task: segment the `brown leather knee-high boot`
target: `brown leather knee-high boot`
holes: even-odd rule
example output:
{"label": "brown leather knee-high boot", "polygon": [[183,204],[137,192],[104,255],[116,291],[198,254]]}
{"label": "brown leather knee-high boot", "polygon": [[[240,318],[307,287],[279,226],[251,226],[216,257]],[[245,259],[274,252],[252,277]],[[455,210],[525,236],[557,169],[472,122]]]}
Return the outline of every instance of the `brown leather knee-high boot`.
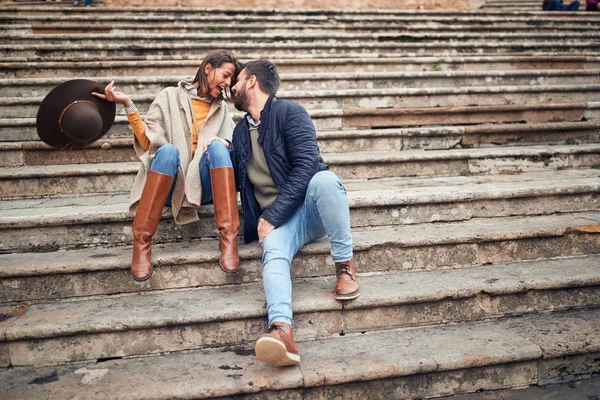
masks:
{"label": "brown leather knee-high boot", "polygon": [[153,270],[151,263],[151,257],[152,237],[155,233],[173,181],[173,177],[162,173],[151,170],[148,174],[138,206],[132,226],[133,235],[134,239],[133,244],[133,254],[131,268],[133,279],[137,281],[145,281],[151,277]]}
{"label": "brown leather knee-high boot", "polygon": [[228,273],[234,273],[238,271],[239,267],[239,258],[237,248],[237,238],[239,226],[240,225],[235,186],[234,172],[232,167],[219,167],[210,170],[215,218],[216,225],[220,232],[219,242],[221,251],[220,264],[221,269]]}

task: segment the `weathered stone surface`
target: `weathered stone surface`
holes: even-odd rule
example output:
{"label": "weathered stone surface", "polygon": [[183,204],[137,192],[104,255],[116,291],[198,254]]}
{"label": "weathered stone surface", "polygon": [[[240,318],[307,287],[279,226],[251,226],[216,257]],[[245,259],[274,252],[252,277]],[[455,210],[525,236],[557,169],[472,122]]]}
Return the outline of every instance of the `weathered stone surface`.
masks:
{"label": "weathered stone surface", "polygon": [[383,127],[404,126],[476,124],[487,123],[516,123],[524,121],[530,123],[540,123],[556,121],[580,121],[585,113],[588,119],[600,117],[587,116],[586,105],[585,103],[575,103],[569,104],[546,104],[543,110],[538,107],[519,105],[472,106],[458,107],[393,108],[364,110],[364,108],[344,110],[343,127]]}
{"label": "weathered stone surface", "polygon": [[224,352],[216,350],[202,353],[189,352],[157,357],[147,357],[135,359],[110,361],[100,364],[85,364],[43,369],[21,368],[14,369],[12,374],[7,372],[2,373],[0,393],[9,398],[24,400],[34,398],[61,399],[71,397],[77,393],[84,393],[88,399],[101,399],[107,396],[117,396],[127,393],[132,399],[177,397],[184,398],[206,398],[271,390],[294,389],[302,386],[302,376],[298,368],[274,369],[258,362],[251,352],[243,350],[236,352]]}
{"label": "weathered stone surface", "polygon": [[[136,393],[141,397],[161,397],[160,393],[176,393],[181,396],[201,397],[266,390],[274,390],[330,385],[346,380],[339,375],[344,367],[349,373],[348,379],[359,374],[365,379],[370,380],[440,371],[453,371],[447,379],[432,377],[431,381],[440,380],[438,388],[444,387],[441,382],[450,381],[455,388],[471,386],[460,383],[465,375],[461,370],[472,367],[488,367],[493,364],[514,361],[525,362],[526,368],[491,368],[503,374],[491,380],[496,382],[491,388],[504,380],[515,381],[516,376],[521,376],[517,382],[529,385],[533,372],[527,360],[539,358],[539,349],[526,340],[506,333],[498,333],[486,326],[466,325],[453,327],[423,328],[405,331],[392,331],[381,334],[341,338],[333,340],[299,343],[303,361],[299,367],[281,369],[262,365],[244,351],[239,353],[206,351],[160,356],[160,363],[153,356],[137,359],[109,361],[98,365],[88,364],[42,369],[18,368],[0,373],[3,391],[12,398],[36,397],[55,398],[68,396],[70,392],[85,389],[89,398],[118,392],[127,384],[129,393]],[[431,337],[430,345],[420,348],[412,346],[422,334]],[[240,378],[254,383],[240,390]],[[195,382],[197,376],[202,376],[202,386]],[[148,373],[155,377],[152,383],[147,381]],[[38,385],[25,385],[37,378]],[[241,375],[236,379],[226,376],[233,374]],[[469,348],[459,345],[463,341],[469,344]],[[205,369],[213,370],[206,376]],[[223,368],[213,368],[218,364]]]}
{"label": "weathered stone surface", "polygon": [[[468,86],[511,86],[528,85],[533,86],[546,85],[587,84],[600,83],[598,70],[586,70],[582,69],[557,71],[550,70],[480,71],[434,71],[402,72],[324,72],[308,74],[281,74],[281,90],[287,91],[300,90],[337,90],[366,88],[371,89],[401,87],[445,87]],[[189,79],[189,76],[168,75],[143,77],[135,76],[104,76],[93,79],[104,84],[115,81],[119,88],[126,93],[146,93],[156,95],[165,87],[174,85],[179,81]],[[0,84],[4,97],[42,97],[63,81],[59,78],[40,78],[36,79],[14,79],[0,80]],[[49,40],[48,35],[43,35],[44,40]]]}
{"label": "weathered stone surface", "polygon": [[[502,70],[573,69],[594,69],[600,66],[598,57],[581,55],[560,56],[556,53],[545,56],[528,55],[510,56],[471,56],[427,57],[346,58],[338,59],[319,58],[299,59],[274,59],[279,71],[283,73],[293,72],[300,73],[311,73],[326,70],[332,72],[407,71]],[[174,60],[170,59],[154,59],[151,64],[144,60],[114,60],[67,62],[63,61],[49,62],[0,62],[0,77],[7,78],[61,77],[66,75],[73,76],[99,76],[105,74],[114,76],[153,75],[161,76],[175,74],[193,76],[198,68],[198,61],[191,59]],[[405,23],[410,23],[418,15],[414,15]],[[89,27],[91,22],[85,20],[85,25]],[[452,27],[444,24],[443,29],[448,29]],[[259,26],[264,28],[264,22],[260,21]],[[138,28],[141,24],[131,23]],[[65,18],[77,18],[73,15]],[[586,24],[583,20],[577,24]],[[250,22],[241,26],[250,26]],[[111,21],[118,17],[113,15]],[[101,17],[95,16],[94,21]],[[235,24],[236,29],[241,25]]]}
{"label": "weathered stone surface", "polygon": [[[470,106],[474,103],[483,106],[536,103],[550,104],[587,102],[597,100],[600,89],[598,84],[583,84],[579,85],[530,86],[512,86],[448,87],[365,89],[323,90],[295,90],[278,92],[278,96],[297,102],[308,109],[319,110],[364,108],[441,107]],[[38,97],[28,98],[0,98],[1,111],[0,116],[4,118],[29,118],[35,116],[42,98]],[[156,94],[132,94],[131,98],[136,104],[141,112],[145,113]],[[123,116],[125,111],[120,107],[116,112]]]}
{"label": "weathered stone surface", "polygon": [[[414,41],[404,42],[393,40],[363,42],[359,41],[330,43],[325,41],[317,41],[302,43],[291,41],[272,43],[265,41],[261,43],[249,43],[245,41],[230,42],[229,47],[236,50],[237,55],[241,58],[264,58],[344,56],[354,56],[373,57],[381,53],[396,57],[404,55],[411,56],[436,54],[442,56],[465,54],[475,54],[502,55],[527,52],[561,52],[570,53],[599,52],[597,42],[593,40],[576,42],[569,39],[549,41],[536,41],[518,40],[501,42],[476,40],[457,41],[453,42],[435,41],[424,43],[422,38]],[[134,44],[125,42],[108,46],[103,46],[96,43],[80,44],[5,44],[0,50],[0,55],[8,60],[18,57],[27,61],[36,61],[40,60],[55,61],[67,59],[96,61],[100,59],[140,57],[152,55],[161,57],[170,56],[177,58],[189,58],[191,54],[204,54],[217,47],[220,42],[216,39],[209,37],[213,41],[166,43],[152,43]]]}
{"label": "weathered stone surface", "polygon": [[539,372],[539,384],[543,385],[555,383],[572,382],[581,379],[586,379],[597,376],[600,369],[600,353],[588,353],[588,354],[565,356],[547,359],[540,361]]}
{"label": "weathered stone surface", "polygon": [[[587,226],[597,216],[594,212],[576,215],[560,215],[520,218],[496,218],[493,225],[486,218],[455,223],[414,225],[353,231],[354,250],[359,272],[403,271],[468,266],[493,262],[502,262],[597,253],[600,248],[600,235],[578,229]],[[260,249],[256,243],[239,246],[242,263],[241,274],[234,276],[225,275],[217,266],[218,250],[216,241],[205,240],[197,242],[172,243],[154,246],[153,259],[155,270],[153,279],[143,283],[134,283],[129,277],[130,248],[104,248],[64,251],[52,253],[32,253],[0,255],[1,301],[17,301],[189,287],[218,285],[258,281],[261,273]],[[332,275],[334,268],[326,239],[304,246],[293,262],[292,275],[298,277]]]}
{"label": "weathered stone surface", "polygon": [[[593,169],[581,172],[569,171],[537,171],[515,176],[409,178],[347,182],[351,211],[352,227],[463,220],[475,217],[489,217],[496,211],[500,215],[531,215],[543,213],[593,210],[597,208],[598,173]],[[63,247],[67,244],[71,248],[78,245],[95,246],[103,244],[113,245],[131,243],[130,221],[132,217],[127,210],[127,194],[56,199],[0,202],[0,209],[5,211],[0,219],[4,231],[11,233],[1,236],[0,247],[4,249],[24,250],[32,247],[46,251]],[[200,222],[181,226],[175,225],[167,212],[154,238],[156,242],[175,241],[185,239],[217,237],[213,219],[212,207],[206,206],[199,210]]]}
{"label": "weathered stone surface", "polygon": [[[453,270],[425,271],[420,273],[365,276],[361,278],[361,297],[344,305],[334,300],[331,294],[335,285],[332,279],[315,279],[295,282],[294,288],[297,335],[299,340],[320,338],[341,332],[358,332],[437,323],[456,322],[551,310],[587,307],[600,305],[600,295],[597,290],[600,281],[593,267],[598,264],[598,257],[589,257]],[[260,333],[264,324],[264,296],[260,283],[245,286],[158,292],[108,298],[34,305],[6,331],[12,365],[48,365],[88,359],[117,357],[248,343]],[[201,304],[213,304],[214,310],[198,308]],[[166,315],[158,310],[168,310]]]}
{"label": "weathered stone surface", "polygon": [[[529,124],[526,129],[522,124],[504,124],[500,127],[492,126],[461,126],[350,130],[333,130],[316,132],[321,153],[373,152],[378,151],[421,149],[431,150],[456,148],[460,146],[469,146],[480,147],[490,143],[498,145],[509,145],[515,142],[524,143],[576,144],[599,142],[600,128],[596,122],[561,122],[557,123]],[[124,132],[130,137],[102,139],[83,150],[57,151],[40,142],[30,141],[0,143],[0,150],[4,167],[43,165],[56,165],[137,161],[132,145],[131,132]],[[111,136],[121,134],[112,129]]]}
{"label": "weathered stone surface", "polygon": [[[488,388],[518,387],[535,383],[536,371],[536,364],[534,361],[515,364],[504,364],[481,368],[423,374],[394,378],[359,382],[353,382],[335,386],[325,386],[305,390],[304,399],[319,400],[326,398],[352,398],[387,399],[391,398],[404,399],[422,398],[424,396],[442,396],[473,392]],[[489,400],[500,400],[495,397]]]}
{"label": "weathered stone surface", "polygon": [[600,371],[600,363],[598,358],[600,345],[600,315],[598,309],[590,312],[583,311],[562,314],[562,318],[554,320],[543,315],[504,321],[503,326],[507,329],[513,331],[539,345],[544,355],[540,363],[540,384],[563,382],[572,380],[577,377],[581,378]]}
{"label": "weathered stone surface", "polygon": [[[301,390],[305,398],[320,398],[328,395],[373,393],[375,398],[388,398],[392,393],[402,398],[424,393],[433,396],[459,394],[477,390],[530,385],[538,382],[537,364],[543,353],[517,326],[531,326],[531,317],[525,317],[520,325],[519,319],[512,319],[514,330],[499,321],[432,327],[414,328],[345,336],[323,341],[301,342],[299,346],[303,360],[299,367],[275,368],[258,363],[249,351],[224,352],[212,350],[130,359],[108,361],[101,364],[83,364],[46,368],[17,368],[0,372],[0,393],[11,398],[66,398],[84,389],[88,398],[101,398],[112,393],[123,393],[126,384],[128,393],[136,393],[140,398],[161,397],[175,393],[181,397],[193,397],[220,396],[263,391],[266,399],[272,390]],[[570,315],[579,325],[588,326],[597,316],[595,311],[580,311],[549,314],[539,317],[538,321],[542,322],[539,332]],[[429,338],[426,343],[420,340],[423,336]],[[565,337],[574,332],[564,332]]]}
{"label": "weathered stone surface", "polygon": [[[299,349],[304,360],[300,365],[306,387],[320,386],[324,384],[335,385],[357,381],[388,378],[437,371],[443,371],[531,360],[539,357],[539,348],[526,340],[508,332],[491,332],[490,326],[465,324],[460,326],[448,326],[402,330],[402,335],[398,336],[399,331],[389,331],[373,334],[368,334],[311,342],[300,345]],[[428,344],[418,339],[424,336],[428,337]],[[349,342],[353,344],[354,351],[348,351]]]}
{"label": "weathered stone surface", "polygon": [[470,394],[451,398],[451,400],[553,400],[576,399],[589,399],[596,397],[600,394],[600,379],[596,377],[597,378],[587,379],[580,381],[558,384],[552,384],[541,386],[533,386],[526,388],[509,389]]}
{"label": "weathered stone surface", "polygon": [[[600,297],[597,269],[600,240],[598,152],[600,114],[597,18],[591,12],[571,16],[520,11],[535,4],[512,0],[499,0],[492,12],[435,12],[288,10],[191,11],[185,8],[155,9],[75,9],[69,6],[50,12],[39,5],[0,7],[1,77],[54,77],[0,82],[3,92],[0,131],[0,175],[15,181],[1,186],[12,200],[0,202],[0,252],[44,251],[0,256],[0,300],[10,312],[0,311],[0,398],[100,398],[125,396],[144,398],[242,397],[255,398],[421,398],[584,378],[600,371],[598,332]],[[113,247],[131,242],[130,218],[125,205],[130,182],[113,180],[113,187],[102,180],[133,159],[131,133],[122,110],[103,147],[93,145],[87,153],[50,151],[37,141],[34,116],[43,94],[67,76],[116,78],[144,111],[164,84],[194,75],[200,55],[224,42],[244,59],[275,56],[284,80],[280,95],[305,104],[319,131],[318,139],[326,159],[345,180],[351,207],[355,255],[363,294],[356,301],[339,303],[332,299],[334,268],[326,239],[304,247],[293,263],[296,333],[304,360],[299,367],[281,370],[256,363],[249,348],[265,325],[259,245],[240,246],[243,273],[226,277],[217,266],[218,250],[211,207],[200,210],[201,223],[177,228],[166,215],[155,238],[153,280],[138,285],[129,278],[130,247]],[[50,369],[6,368],[10,363],[43,365],[97,359]],[[20,194],[57,198],[17,200]],[[88,163],[110,163],[104,171]],[[137,168],[120,175],[132,177]],[[130,355],[130,360],[107,360]]]}
{"label": "weathered stone surface", "polygon": [[[514,320],[507,320],[502,324],[508,329],[530,339],[530,340],[539,345],[547,359],[576,354],[598,353],[600,348],[600,311],[595,310],[590,312],[580,311],[582,312],[565,313],[561,319],[554,320],[543,315],[535,316]],[[591,271],[596,272],[599,264],[589,266]],[[582,322],[584,316],[590,319]]]}

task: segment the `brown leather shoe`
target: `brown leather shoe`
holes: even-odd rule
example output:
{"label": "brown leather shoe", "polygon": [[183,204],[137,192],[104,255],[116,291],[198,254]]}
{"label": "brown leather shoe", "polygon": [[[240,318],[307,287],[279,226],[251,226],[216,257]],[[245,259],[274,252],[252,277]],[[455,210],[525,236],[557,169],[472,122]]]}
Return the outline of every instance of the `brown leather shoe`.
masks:
{"label": "brown leather shoe", "polygon": [[359,283],[358,285],[353,259],[348,261],[335,263],[337,280],[336,288],[334,298],[338,300],[349,300],[357,298],[359,295]]}
{"label": "brown leather shoe", "polygon": [[134,280],[139,282],[144,281],[150,278],[153,272],[153,268],[151,264],[151,255],[152,237],[156,232],[173,180],[172,176],[164,174],[151,170],[148,174],[132,225],[133,237],[133,253],[131,267],[132,276]]}
{"label": "brown leather shoe", "polygon": [[267,333],[262,334],[258,339],[255,346],[255,352],[257,357],[260,361],[278,366],[286,366],[298,364],[301,359],[298,353],[298,350],[295,344],[292,328],[289,324],[278,322],[274,322],[270,327]]}
{"label": "brown leather shoe", "polygon": [[219,264],[222,270],[230,274],[238,272],[239,268],[239,258],[237,248],[237,238],[239,226],[239,214],[237,203],[234,172],[232,167],[219,167],[210,170],[213,200],[216,225],[220,232],[219,241],[219,245],[221,253]]}

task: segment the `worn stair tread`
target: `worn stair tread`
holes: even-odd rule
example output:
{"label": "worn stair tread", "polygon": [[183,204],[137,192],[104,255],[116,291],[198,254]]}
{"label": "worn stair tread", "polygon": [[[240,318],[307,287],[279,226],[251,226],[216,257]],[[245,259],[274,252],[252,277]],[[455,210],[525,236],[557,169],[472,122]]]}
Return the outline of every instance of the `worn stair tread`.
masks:
{"label": "worn stair tread", "polygon": [[[445,77],[492,77],[496,76],[503,77],[532,76],[538,77],[555,76],[597,76],[600,69],[537,69],[535,70],[507,70],[438,71],[403,71],[379,72],[375,71],[363,72],[344,72],[334,73],[325,71],[312,73],[284,73],[280,75],[282,82],[308,79],[313,80],[372,79],[428,78]],[[168,83],[174,85],[177,81],[189,79],[188,75],[157,76],[147,75],[145,76],[96,76],[82,77],[82,79],[95,80],[102,83],[109,83],[113,81],[121,84],[126,83],[138,84],[159,83],[163,84]],[[21,86],[26,87],[30,86],[51,85],[55,86],[64,82],[64,78],[34,78],[0,79],[0,87],[15,86]]]}
{"label": "worn stair tread", "polygon": [[[540,236],[549,237],[562,235],[566,231],[600,224],[600,214],[596,212],[577,213],[521,217],[497,217],[492,220],[483,218],[457,222],[396,226],[385,226],[352,230],[353,246],[356,252],[379,246],[411,247],[434,245],[450,245],[454,244],[530,238]],[[112,270],[126,270],[130,268],[131,246],[126,247],[90,248],[75,250],[61,250],[50,253],[20,253],[0,255],[0,278],[16,277]],[[161,266],[195,262],[217,262],[219,255],[218,242],[214,239],[180,243],[172,243],[162,246],[154,246],[153,256],[156,263]],[[239,253],[242,260],[260,259],[261,251],[256,242],[245,245],[239,243]],[[305,246],[299,253],[321,253],[328,254],[330,244],[324,239]]]}
{"label": "worn stair tread", "polygon": [[[533,112],[539,112],[539,104],[509,104],[507,105],[446,106],[440,107],[423,106],[419,107],[401,107],[379,108],[366,107],[360,108],[328,109],[307,109],[308,113],[313,119],[370,117],[383,116],[389,117],[400,116],[426,117],[430,115],[446,115],[459,117],[463,114],[478,113]],[[543,105],[545,111],[560,110],[569,110],[594,111],[600,108],[600,102],[588,101],[590,102],[562,103],[548,103]],[[19,128],[35,129],[37,118],[29,117],[22,118],[0,118],[0,128],[6,129]],[[114,124],[127,131],[127,136],[131,137],[128,120],[125,115],[116,115]],[[242,118],[244,113],[232,112],[232,116],[236,121]],[[482,124],[482,126],[501,126],[504,124]],[[478,125],[471,125],[468,129],[478,130]],[[26,135],[38,140],[37,136],[30,133]],[[529,124],[520,124],[524,129],[528,129]],[[424,120],[422,124],[426,126],[432,124]],[[433,125],[441,125],[438,120]],[[378,122],[375,126],[380,126],[382,122]],[[374,133],[380,129],[372,129]],[[366,126],[363,121],[360,126]],[[577,123],[582,121],[574,121],[571,123]],[[153,100],[149,96],[148,101]]]}
{"label": "worn stair tread", "polygon": [[[6,7],[0,10],[2,18],[50,20],[57,14],[61,16],[82,19],[99,18],[112,20],[139,18],[159,19],[168,18],[176,18],[180,20],[221,21],[225,19],[247,21],[261,18],[265,21],[275,21],[284,22],[292,20],[304,21],[311,20],[324,22],[329,21],[362,23],[385,22],[389,23],[419,21],[431,21],[468,22],[484,24],[503,21],[509,21],[530,22],[533,16],[536,21],[551,22],[563,21],[568,22],[581,22],[598,20],[597,16],[592,13],[561,13],[555,12],[550,15],[540,10],[536,12],[521,12],[481,10],[429,10],[425,12],[416,10],[373,10],[309,9],[235,9],[235,11],[223,9],[188,7],[183,8],[171,7],[125,7],[119,8],[111,7],[93,8],[83,15],[76,9],[71,9],[64,11],[60,8],[54,15],[46,9],[41,10],[36,7],[24,7],[17,10]],[[189,15],[195,13],[199,15]]]}
{"label": "worn stair tread", "polygon": [[39,368],[23,367],[0,371],[0,395],[16,400],[36,398],[65,399],[85,393],[88,399],[99,399],[128,393],[133,398],[163,398],[176,396],[183,398],[203,398],[255,393],[261,391],[303,390],[322,386],[423,374],[553,358],[574,354],[595,352],[600,348],[598,330],[599,310],[585,310],[555,313],[482,322],[389,330],[299,343],[298,348],[303,359],[299,366],[281,369],[258,362],[252,352],[213,350],[184,352],[157,356],[74,364],[65,366]]}
{"label": "worn stair tread", "polygon": [[[322,154],[326,163],[341,164],[422,161],[439,160],[478,159],[501,157],[525,157],[549,155],[564,155],[582,153],[597,153],[600,149],[600,143],[572,145],[548,145],[484,148],[436,150],[411,150],[380,152],[332,153]],[[0,179],[14,179],[49,178],[63,176],[80,176],[106,174],[125,174],[137,172],[140,166],[139,162],[117,162],[113,163],[100,163],[61,165],[52,165],[46,166],[42,169],[38,166],[24,166],[13,168],[0,168]]]}
{"label": "worn stair tread", "polygon": [[462,159],[478,159],[500,157],[511,157],[534,156],[582,153],[593,153],[600,149],[600,144],[583,144],[577,145],[536,146],[485,148],[461,149],[437,150],[414,150],[382,152],[333,153],[324,154],[323,156],[326,162],[338,164],[373,163],[396,161],[418,161],[439,160]]}
{"label": "worn stair tread", "polygon": [[[459,55],[437,56],[383,57],[370,57],[352,58],[342,57],[297,59],[273,58],[273,62],[280,67],[287,64],[298,65],[329,65],[333,66],[340,63],[349,64],[356,68],[363,64],[372,65],[394,63],[401,64],[434,64],[483,63],[493,64],[498,62],[507,63],[523,63],[574,62],[591,63],[600,61],[600,57],[586,54],[578,54],[564,55],[560,53],[550,53],[544,56],[528,55],[510,55],[464,56]],[[0,63],[3,68],[25,68],[38,69],[43,67],[48,68],[66,67],[73,68],[90,68],[95,66],[107,68],[117,66],[135,66],[142,70],[149,65],[147,60],[114,60],[73,62],[69,61],[27,61],[23,59],[15,62],[6,61]],[[159,57],[151,62],[153,66],[187,66],[197,68],[198,61],[194,59],[163,59]]]}
{"label": "worn stair tread", "polygon": [[[86,299],[58,301],[46,304],[34,304],[21,316],[6,326],[5,335],[7,341],[27,340],[71,335],[165,327],[260,317],[264,314],[264,296],[262,283],[249,283],[240,285],[160,291]],[[527,292],[533,290],[547,290],[600,285],[600,276],[596,267],[600,264],[600,255],[591,255],[586,257],[480,266],[471,268],[368,275],[360,275],[361,297],[344,305],[344,310],[365,309],[412,303],[436,302],[445,299],[455,299],[472,297],[484,292],[492,296]],[[294,285],[294,313],[335,311],[342,309],[342,303],[335,300],[332,294],[335,286],[333,277],[297,280]],[[200,307],[204,304],[211,304],[211,307]]]}
{"label": "worn stair tread", "polygon": [[[490,175],[480,176],[384,178],[365,180],[344,180],[351,208],[397,205],[471,201],[479,199],[495,199],[582,193],[597,193],[600,187],[600,171],[593,169],[560,170],[525,172],[515,175]],[[117,193],[88,196],[52,198],[0,200],[0,228],[52,225],[57,224],[90,223],[103,221],[128,220],[132,219],[128,209],[128,193]],[[199,209],[200,214],[212,215],[212,207],[206,206]],[[137,171],[137,162],[132,166],[131,171]]]}
{"label": "worn stair tread", "polygon": [[[498,241],[519,240],[540,237],[558,237],[570,231],[576,232],[600,224],[600,215],[596,212],[522,217],[504,217],[494,218],[492,223],[487,219],[473,219],[466,221],[446,223],[433,223],[395,227],[388,226],[358,229],[353,229],[353,247],[356,252],[366,251],[372,248],[391,246],[405,248],[439,245],[452,245]],[[69,274],[129,269],[131,257],[131,246],[126,247],[90,248],[75,250],[62,250],[51,253],[20,253],[0,255],[0,278],[31,277],[40,275]],[[212,262],[215,266],[219,256],[218,244],[216,239],[179,243],[170,243],[162,246],[154,245],[153,260],[160,267],[193,263]],[[239,244],[239,253],[243,263],[260,259],[261,253],[260,247],[254,242],[247,245]],[[301,250],[299,254],[329,254],[329,243],[324,239],[307,245]],[[248,278],[241,277],[230,282],[246,280]],[[249,274],[250,278],[257,274]]]}
{"label": "worn stair tread", "polygon": [[[40,34],[9,31],[0,38],[3,42],[14,43],[53,43],[62,42],[66,44],[112,41],[123,42],[133,41],[138,42],[149,40],[158,42],[163,41],[196,41],[209,40],[238,41],[249,40],[258,42],[264,40],[287,41],[295,40],[300,41],[310,40],[351,41],[393,41],[404,42],[426,40],[473,40],[486,39],[490,41],[497,40],[543,40],[549,38],[553,35],[536,32],[479,32],[475,31],[459,32],[424,32],[420,31],[404,32],[346,32],[324,31],[320,32],[292,31],[228,33],[206,33],[202,31],[182,33],[168,32],[126,32],[104,33],[80,33],[75,36],[69,33],[54,33]],[[597,40],[600,35],[592,30],[581,32],[563,32],[560,36],[556,37],[557,41],[568,39],[579,38],[583,41]]]}
{"label": "worn stair tread", "polygon": [[[495,93],[493,94],[528,92],[536,93],[551,92],[575,92],[583,90],[592,91],[600,91],[600,84],[568,84],[566,85],[545,85],[541,86],[519,85],[495,86],[451,87],[398,88],[357,89],[323,90],[294,90],[282,91],[278,93],[278,98],[293,98],[340,97],[384,96],[411,95],[427,94],[437,95]],[[44,97],[0,97],[0,105],[35,104],[41,103]],[[135,94],[130,97],[134,102],[147,101],[153,101],[156,94]]]}
{"label": "worn stair tread", "polygon": [[[317,131],[317,139],[336,139],[359,138],[389,137],[440,136],[456,136],[468,134],[541,132],[568,130],[579,130],[600,127],[600,121],[590,121],[527,123],[529,124],[515,123],[464,125],[432,126],[401,128],[324,130]],[[0,151],[7,150],[48,150],[53,148],[39,140],[0,142]],[[106,137],[88,146],[87,148],[95,148],[107,143],[112,147],[132,147],[132,137],[105,138]],[[515,146],[519,143],[510,143]]]}

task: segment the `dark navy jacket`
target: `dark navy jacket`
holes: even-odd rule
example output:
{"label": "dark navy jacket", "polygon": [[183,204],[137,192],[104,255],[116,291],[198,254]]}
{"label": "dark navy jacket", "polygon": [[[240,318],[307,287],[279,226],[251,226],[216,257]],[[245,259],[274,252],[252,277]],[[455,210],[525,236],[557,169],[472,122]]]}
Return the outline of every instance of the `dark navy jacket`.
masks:
{"label": "dark navy jacket", "polygon": [[257,226],[260,215],[277,228],[288,220],[303,202],[309,182],[317,172],[328,169],[320,155],[314,126],[308,112],[301,106],[288,100],[278,100],[272,95],[266,103],[260,117],[258,144],[262,146],[271,177],[279,192],[275,202],[261,213],[260,207],[255,197],[253,187],[246,174],[249,157],[251,150],[250,144],[249,123],[246,117],[236,125],[233,134],[231,150],[232,161],[235,173],[237,190],[240,191],[244,218],[244,242],[248,243],[258,239]]}

